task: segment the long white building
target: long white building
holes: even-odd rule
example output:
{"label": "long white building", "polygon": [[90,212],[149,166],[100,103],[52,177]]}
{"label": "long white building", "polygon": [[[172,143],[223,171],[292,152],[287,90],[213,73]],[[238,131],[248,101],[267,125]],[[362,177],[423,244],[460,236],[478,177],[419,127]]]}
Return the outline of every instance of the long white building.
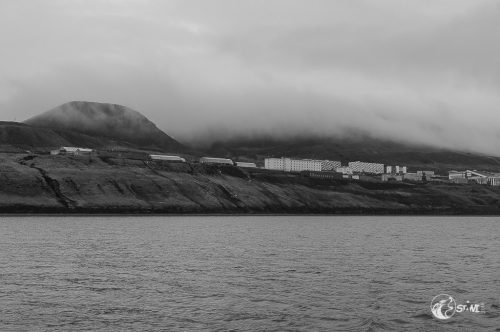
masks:
{"label": "long white building", "polygon": [[341,167],[341,163],[340,161],[322,160],[322,171],[334,171],[339,167]]}
{"label": "long white building", "polygon": [[161,161],[180,162],[185,162],[187,161],[183,158],[179,156],[169,155],[159,155],[151,154],[150,157],[153,160]]}
{"label": "long white building", "polygon": [[257,167],[255,163],[249,162],[236,162],[236,166],[238,167],[247,168],[255,168]]}
{"label": "long white building", "polygon": [[264,162],[264,168],[272,170],[279,170],[289,172],[312,171],[330,171],[334,170],[341,165],[340,161],[321,160],[299,159],[295,159],[287,158],[281,157],[283,158],[266,158]]}
{"label": "long white building", "polygon": [[363,162],[359,161],[354,161],[356,162],[349,162],[348,165],[350,169],[352,169],[353,172],[358,173],[366,173],[379,174],[383,174],[384,172],[384,164],[374,163]]}
{"label": "long white building", "polygon": [[230,159],[224,158],[206,157],[201,157],[200,159],[200,163],[209,164],[221,164],[234,165],[233,161]]}

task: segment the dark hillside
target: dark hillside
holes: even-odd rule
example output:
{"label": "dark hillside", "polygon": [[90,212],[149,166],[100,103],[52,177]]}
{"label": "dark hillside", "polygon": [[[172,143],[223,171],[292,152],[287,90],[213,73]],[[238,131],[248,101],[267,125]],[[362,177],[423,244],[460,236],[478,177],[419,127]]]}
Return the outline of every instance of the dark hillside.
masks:
{"label": "dark hillside", "polygon": [[71,141],[75,139],[70,137],[73,132],[99,138],[105,141],[112,140],[122,142],[126,145],[154,150],[180,151],[184,151],[185,147],[159,129],[143,115],[136,111],[121,105],[91,102],[78,101],[74,101],[62,105],[25,121],[25,123],[36,127],[47,128],[57,131],[63,136]]}

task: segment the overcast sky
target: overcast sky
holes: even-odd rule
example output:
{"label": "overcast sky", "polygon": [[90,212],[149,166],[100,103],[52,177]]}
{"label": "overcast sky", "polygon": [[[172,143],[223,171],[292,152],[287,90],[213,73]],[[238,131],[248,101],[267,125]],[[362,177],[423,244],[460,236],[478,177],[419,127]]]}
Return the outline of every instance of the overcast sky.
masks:
{"label": "overcast sky", "polygon": [[21,121],[68,101],[83,100],[122,104],[140,111],[169,134],[185,142],[217,131],[223,136],[274,132],[284,136],[297,133],[338,134],[347,128],[361,129],[379,137],[469,149],[500,155],[500,1],[492,0],[197,0],[0,0],[0,119]]}

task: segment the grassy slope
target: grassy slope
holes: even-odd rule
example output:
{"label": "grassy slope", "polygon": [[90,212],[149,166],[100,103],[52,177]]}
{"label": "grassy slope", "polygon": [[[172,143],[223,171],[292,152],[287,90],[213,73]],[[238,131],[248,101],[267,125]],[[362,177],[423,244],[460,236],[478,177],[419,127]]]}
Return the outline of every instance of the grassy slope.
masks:
{"label": "grassy slope", "polygon": [[500,213],[500,189],[475,185],[414,185],[402,184],[314,180],[280,174],[272,175],[252,175],[233,167],[222,168],[199,165],[173,164],[162,167],[146,165],[142,162],[127,160],[102,160],[98,158],[74,158],[59,156],[39,156],[32,159],[24,155],[2,154],[0,158],[0,212],[135,212],[139,213],[158,212],[181,213],[386,213],[394,214],[401,213]]}

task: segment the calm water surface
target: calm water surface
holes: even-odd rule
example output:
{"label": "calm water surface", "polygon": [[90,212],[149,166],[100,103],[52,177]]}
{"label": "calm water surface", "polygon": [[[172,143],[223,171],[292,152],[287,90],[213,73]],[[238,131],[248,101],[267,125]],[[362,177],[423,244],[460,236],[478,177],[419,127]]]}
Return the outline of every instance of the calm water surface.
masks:
{"label": "calm water surface", "polygon": [[[500,218],[483,217],[2,217],[0,221],[0,331],[325,331],[500,331]],[[429,309],[430,299],[441,293],[451,294],[459,302],[485,302],[487,314],[462,313],[444,322],[433,319]]]}

